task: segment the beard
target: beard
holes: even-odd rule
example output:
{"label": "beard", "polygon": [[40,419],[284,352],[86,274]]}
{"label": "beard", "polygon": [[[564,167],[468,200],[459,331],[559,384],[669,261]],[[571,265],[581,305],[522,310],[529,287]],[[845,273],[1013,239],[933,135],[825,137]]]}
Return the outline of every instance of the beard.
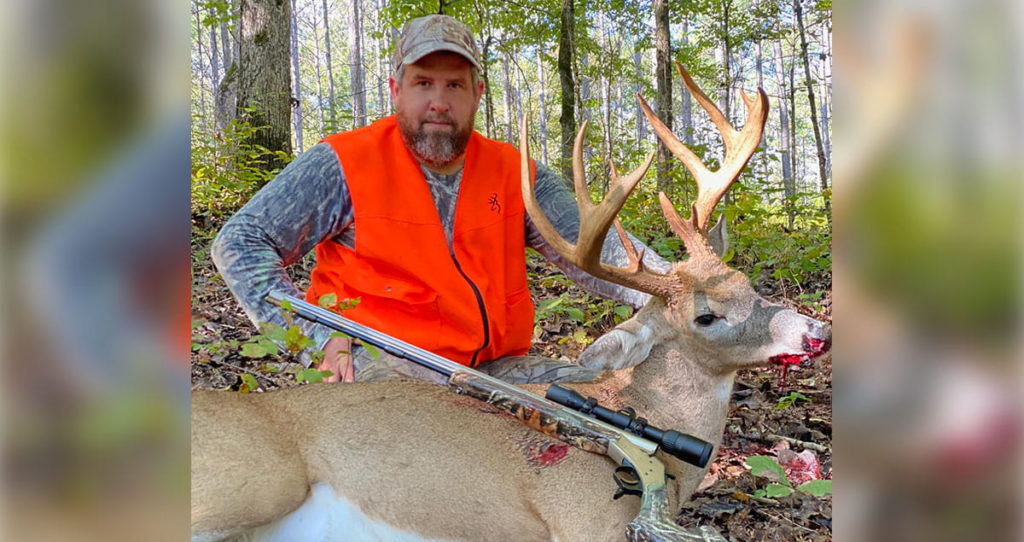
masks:
{"label": "beard", "polygon": [[[428,165],[435,166],[444,166],[452,162],[464,153],[472,131],[471,126],[461,126],[448,114],[427,115],[423,120],[407,119],[399,110],[397,117],[401,135],[404,141],[415,157]],[[438,123],[445,123],[450,126],[450,130],[435,131],[426,131],[425,124],[429,122]]]}

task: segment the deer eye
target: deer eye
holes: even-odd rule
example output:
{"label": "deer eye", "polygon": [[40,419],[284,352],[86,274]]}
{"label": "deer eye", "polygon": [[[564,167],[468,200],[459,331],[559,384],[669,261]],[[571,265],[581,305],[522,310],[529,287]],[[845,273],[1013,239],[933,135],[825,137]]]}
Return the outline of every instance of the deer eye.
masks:
{"label": "deer eye", "polygon": [[709,313],[707,314],[702,314],[695,318],[695,323],[701,326],[708,326],[712,324],[718,317],[714,314]]}

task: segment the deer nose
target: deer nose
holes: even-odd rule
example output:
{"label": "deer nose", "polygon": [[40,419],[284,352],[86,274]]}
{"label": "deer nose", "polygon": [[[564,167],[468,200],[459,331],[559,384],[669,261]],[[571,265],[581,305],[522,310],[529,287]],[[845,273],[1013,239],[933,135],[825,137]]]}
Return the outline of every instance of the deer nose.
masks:
{"label": "deer nose", "polygon": [[831,346],[831,326],[817,322],[809,328],[808,332],[803,338],[803,343],[804,349],[814,355],[818,355],[827,352]]}

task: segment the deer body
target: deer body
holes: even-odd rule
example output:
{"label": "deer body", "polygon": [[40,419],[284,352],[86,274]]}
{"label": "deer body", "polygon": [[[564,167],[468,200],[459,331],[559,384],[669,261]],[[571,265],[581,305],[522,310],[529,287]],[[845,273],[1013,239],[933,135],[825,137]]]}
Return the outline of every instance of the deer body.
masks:
{"label": "deer body", "polygon": [[[606,457],[578,450],[533,430],[483,403],[424,382],[392,380],[370,383],[312,385],[256,395],[204,392],[193,394],[192,445],[192,540],[334,540],[585,541],[620,540],[640,507],[637,498],[613,499],[612,462]],[[823,324],[759,297],[746,277],[724,264],[717,254],[725,249],[724,229],[706,227],[714,206],[738,175],[759,142],[767,114],[767,99],[762,90],[756,100],[743,96],[748,109],[748,124],[738,133],[679,66],[688,87],[722,132],[727,150],[722,168],[712,173],[659,122],[641,98],[641,105],[662,141],[694,174],[700,190],[690,218],[683,221],[662,193],[661,206],[674,232],[684,241],[689,257],[664,274],[649,272],[616,220],[615,224],[631,262],[628,268],[612,268],[600,262],[600,248],[614,217],[651,162],[622,178],[612,165],[613,181],[606,200],[597,206],[589,200],[582,165],[583,126],[577,136],[573,168],[582,225],[575,245],[561,238],[540,211],[530,185],[525,120],[521,140],[524,202],[537,228],[560,254],[591,274],[652,294],[652,300],[632,318],[598,339],[577,360],[584,367],[609,371],[596,381],[571,387],[613,409],[631,405],[654,425],[691,434],[718,447],[722,438],[735,371],[780,360],[809,360],[829,349],[830,330]],[[670,479],[671,510],[689,498],[707,472],[658,452]]]}

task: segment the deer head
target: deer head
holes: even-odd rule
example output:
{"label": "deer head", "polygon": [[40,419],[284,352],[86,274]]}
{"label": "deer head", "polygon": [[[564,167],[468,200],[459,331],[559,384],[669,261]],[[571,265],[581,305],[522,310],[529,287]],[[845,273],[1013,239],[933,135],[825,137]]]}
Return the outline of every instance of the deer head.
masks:
{"label": "deer head", "polygon": [[[767,96],[761,88],[754,99],[743,93],[748,119],[742,131],[735,130],[714,103],[701,91],[680,64],[675,64],[687,87],[721,132],[725,145],[725,157],[718,171],[711,171],[658,118],[638,94],[643,111],[663,144],[688,168],[698,183],[698,195],[684,221],[664,193],[659,194],[661,208],[673,232],[684,242],[688,258],[674,264],[670,272],[662,275],[645,268],[638,253],[615,216],[653,161],[653,151],[639,168],[623,177],[611,161],[612,183],[602,203],[594,204],[589,197],[582,159],[582,144],[586,123],[581,127],[574,143],[573,174],[580,216],[580,229],[577,243],[570,243],[558,234],[539,207],[527,175],[523,174],[523,193],[528,213],[544,237],[562,256],[597,277],[652,294],[652,301],[631,319],[599,339],[580,356],[579,364],[598,369],[621,369],[636,365],[650,357],[671,358],[673,365],[681,365],[713,375],[731,375],[737,369],[775,362],[788,364],[809,359],[828,350],[830,334],[825,325],[760,297],[743,274],[733,270],[720,259],[727,243],[723,218],[714,228],[707,228],[715,206],[737,178],[760,142],[768,114]],[[614,267],[600,262],[601,245],[613,223],[630,259],[626,267]],[[525,173],[528,169],[527,123],[524,117],[520,143]]]}

